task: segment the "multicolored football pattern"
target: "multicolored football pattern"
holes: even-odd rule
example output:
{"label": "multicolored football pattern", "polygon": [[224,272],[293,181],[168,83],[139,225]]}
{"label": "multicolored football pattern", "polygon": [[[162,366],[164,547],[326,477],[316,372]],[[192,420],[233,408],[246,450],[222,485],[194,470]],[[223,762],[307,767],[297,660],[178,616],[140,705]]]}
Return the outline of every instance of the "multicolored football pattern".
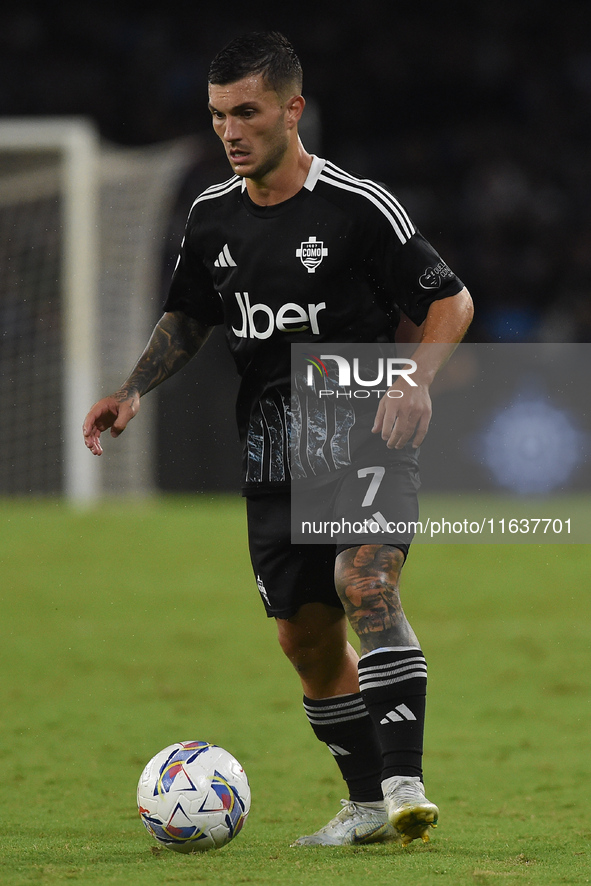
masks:
{"label": "multicolored football pattern", "polygon": [[153,757],[144,769],[139,781],[137,795],[139,814],[145,826],[155,839],[168,848],[185,853],[199,852],[224,846],[241,831],[250,808],[250,789],[247,777],[240,763],[230,754],[222,748],[204,741],[187,741],[169,746]]}

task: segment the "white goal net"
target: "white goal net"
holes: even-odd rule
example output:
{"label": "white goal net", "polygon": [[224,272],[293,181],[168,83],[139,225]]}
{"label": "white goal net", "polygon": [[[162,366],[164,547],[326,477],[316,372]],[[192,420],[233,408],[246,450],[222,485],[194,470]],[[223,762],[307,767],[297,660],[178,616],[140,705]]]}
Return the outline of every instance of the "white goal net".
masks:
{"label": "white goal net", "polygon": [[83,119],[0,120],[0,495],[62,493],[76,501],[92,500],[105,492],[138,493],[148,491],[154,486],[154,404],[148,397],[133,425],[109,451],[108,472],[85,450],[80,429],[86,410],[98,397],[117,388],[129,372],[147,340],[156,317],[161,296],[161,272],[168,220],[182,175],[197,158],[198,142],[192,138],[143,148],[124,148],[101,144],[93,125]]}

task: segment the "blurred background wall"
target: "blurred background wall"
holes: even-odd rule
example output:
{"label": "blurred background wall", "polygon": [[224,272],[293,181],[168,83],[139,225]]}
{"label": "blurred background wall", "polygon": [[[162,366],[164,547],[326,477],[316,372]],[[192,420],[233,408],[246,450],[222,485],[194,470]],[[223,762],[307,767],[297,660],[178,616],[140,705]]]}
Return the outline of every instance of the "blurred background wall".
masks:
{"label": "blurred background wall", "polygon": [[[304,66],[304,93],[309,101],[307,147],[348,169],[387,182],[406,205],[417,224],[473,292],[478,310],[469,340],[489,342],[588,342],[591,330],[591,7],[587,0],[567,0],[553,5],[525,0],[497,0],[493,3],[377,2],[330,4],[303,2],[291,5],[181,2],[152,3],[73,0],[23,0],[0,10],[0,116],[81,115],[94,119],[104,140],[129,147],[151,144],[194,133],[204,133],[197,158],[182,181],[162,251],[162,295],[169,280],[188,209],[201,188],[229,176],[229,169],[211,133],[206,103],[206,77],[210,59],[225,42],[244,30],[280,28],[294,43]],[[208,346],[208,357],[169,382],[158,402],[158,485],[165,489],[236,488],[239,463],[230,403],[236,383],[219,335]],[[211,389],[224,392],[212,406]],[[154,321],[161,307],[153,305]]]}

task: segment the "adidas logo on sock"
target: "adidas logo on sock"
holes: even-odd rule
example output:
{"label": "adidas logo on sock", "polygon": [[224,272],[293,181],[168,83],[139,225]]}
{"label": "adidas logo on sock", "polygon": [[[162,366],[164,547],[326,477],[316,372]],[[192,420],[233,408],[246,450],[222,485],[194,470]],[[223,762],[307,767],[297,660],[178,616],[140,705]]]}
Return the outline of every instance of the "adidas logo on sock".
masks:
{"label": "adidas logo on sock", "polygon": [[346,756],[351,755],[350,752],[335,744],[329,744],[328,747],[331,752],[334,756]]}
{"label": "adidas logo on sock", "polygon": [[380,720],[380,725],[387,725],[390,723],[406,720],[408,721],[412,720],[416,720],[416,717],[410,709],[404,704],[399,704],[396,708],[388,713],[384,718]]}
{"label": "adidas logo on sock", "polygon": [[214,267],[237,267],[236,263],[233,259],[230,253],[228,244],[226,243],[217,258],[214,262]]}

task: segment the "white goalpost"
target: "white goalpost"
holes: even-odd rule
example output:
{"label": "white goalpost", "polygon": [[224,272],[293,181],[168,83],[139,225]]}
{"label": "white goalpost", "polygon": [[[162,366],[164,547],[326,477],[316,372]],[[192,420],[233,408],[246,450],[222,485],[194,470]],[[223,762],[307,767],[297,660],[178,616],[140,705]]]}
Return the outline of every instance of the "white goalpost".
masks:
{"label": "white goalpost", "polygon": [[4,119],[0,123],[0,494],[36,494],[59,493],[78,503],[90,502],[107,492],[138,493],[149,491],[154,485],[153,403],[145,406],[133,426],[108,453],[108,472],[84,448],[80,429],[87,408],[102,394],[116,388],[128,372],[148,337],[160,297],[161,264],[168,220],[179,179],[196,157],[198,144],[193,138],[142,148],[122,148],[102,144],[91,121],[76,118]]}
{"label": "white goalpost", "polygon": [[[17,174],[22,190],[20,195],[21,204],[55,188],[61,196],[61,272],[63,373],[62,377],[63,421],[63,490],[68,497],[78,500],[93,498],[99,494],[99,479],[98,466],[88,462],[80,446],[80,425],[76,428],[77,403],[93,403],[98,391],[95,376],[98,352],[95,334],[97,319],[96,299],[98,275],[99,230],[97,216],[98,138],[94,127],[85,120],[48,120],[3,120],[0,129],[0,151],[19,155],[45,155],[45,164],[32,175],[26,171]],[[19,187],[13,176],[11,180],[6,176],[0,185],[0,197],[3,209],[10,206],[9,191]],[[57,158],[57,169],[52,170],[47,161],[50,154]],[[38,430],[38,444],[45,430],[41,425]],[[30,293],[21,290],[23,298],[31,297]],[[13,192],[13,205],[20,198]],[[21,397],[21,391],[15,389],[15,397]]]}

